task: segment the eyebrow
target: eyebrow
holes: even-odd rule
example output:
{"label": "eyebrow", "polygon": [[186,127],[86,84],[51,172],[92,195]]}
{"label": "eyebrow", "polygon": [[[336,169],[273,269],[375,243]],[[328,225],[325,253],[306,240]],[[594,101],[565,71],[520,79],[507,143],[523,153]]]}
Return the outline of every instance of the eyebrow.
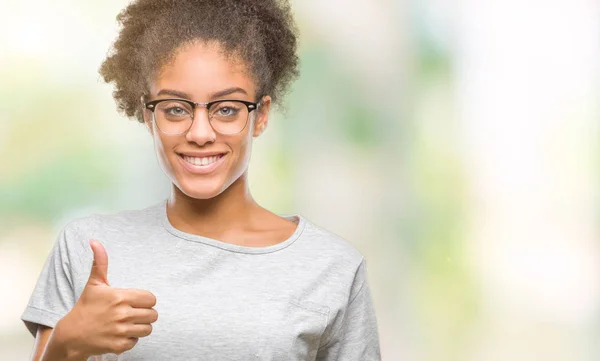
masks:
{"label": "eyebrow", "polygon": [[[209,96],[209,99],[213,99],[236,93],[241,93],[247,95],[247,92],[243,89],[239,87],[232,87],[214,93]],[[176,90],[168,89],[161,89],[157,94],[157,96],[164,95],[170,95],[178,97],[187,99],[191,99],[190,95],[184,92]]]}

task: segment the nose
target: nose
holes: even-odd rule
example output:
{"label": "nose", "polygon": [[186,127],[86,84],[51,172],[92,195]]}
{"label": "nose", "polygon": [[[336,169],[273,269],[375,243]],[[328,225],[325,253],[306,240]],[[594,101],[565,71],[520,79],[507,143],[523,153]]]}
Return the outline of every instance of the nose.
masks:
{"label": "nose", "polygon": [[212,127],[209,120],[208,115],[207,107],[197,106],[194,112],[194,116],[191,127],[186,134],[186,140],[197,143],[198,145],[202,146],[208,143],[213,143],[216,139],[216,133]]}

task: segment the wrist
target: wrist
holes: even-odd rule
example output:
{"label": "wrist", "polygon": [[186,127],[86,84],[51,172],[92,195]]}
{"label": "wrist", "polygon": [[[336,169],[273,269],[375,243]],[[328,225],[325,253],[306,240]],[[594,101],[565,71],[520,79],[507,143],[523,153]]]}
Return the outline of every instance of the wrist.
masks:
{"label": "wrist", "polygon": [[44,355],[46,356],[46,354],[51,357],[42,357],[42,361],[58,360],[65,361],[86,361],[88,357],[76,344],[76,341],[68,335],[70,334],[68,327],[63,324],[61,319],[56,325],[51,334]]}

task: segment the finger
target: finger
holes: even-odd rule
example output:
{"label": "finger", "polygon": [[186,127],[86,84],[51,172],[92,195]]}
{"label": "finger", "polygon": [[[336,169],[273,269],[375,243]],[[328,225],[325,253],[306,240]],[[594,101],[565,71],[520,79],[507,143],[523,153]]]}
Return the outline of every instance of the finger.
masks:
{"label": "finger", "polygon": [[157,321],[158,317],[158,312],[154,309],[150,308],[133,308],[129,311],[130,315],[128,318],[129,321],[136,324],[149,324]]}
{"label": "finger", "polygon": [[138,337],[127,337],[129,338],[118,337],[112,342],[110,347],[109,350],[113,353],[117,354],[118,355],[131,349],[136,345],[138,341]]}
{"label": "finger", "polygon": [[93,252],[93,261],[88,282],[94,284],[102,284],[109,285],[107,276],[108,268],[108,256],[106,251],[102,244],[98,241],[94,240],[90,240],[89,242]]}
{"label": "finger", "polygon": [[126,301],[131,307],[138,308],[153,308],[156,304],[156,297],[150,292],[145,290],[131,289],[123,289],[124,294]]}
{"label": "finger", "polygon": [[153,328],[151,324],[130,324],[128,327],[127,334],[126,332],[127,337],[132,337],[136,338],[149,336],[152,332]]}

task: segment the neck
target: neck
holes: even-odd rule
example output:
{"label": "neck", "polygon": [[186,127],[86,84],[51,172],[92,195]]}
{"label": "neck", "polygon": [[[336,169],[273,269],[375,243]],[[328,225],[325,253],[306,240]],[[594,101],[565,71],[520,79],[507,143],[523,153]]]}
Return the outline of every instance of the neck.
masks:
{"label": "neck", "polygon": [[259,207],[250,194],[248,186],[247,173],[244,173],[222,193],[215,197],[208,199],[198,199],[190,197],[182,192],[177,186],[172,185],[172,190],[167,205],[167,213],[170,223],[185,232],[203,235],[215,235],[231,229],[240,227],[248,223],[252,212]]}

